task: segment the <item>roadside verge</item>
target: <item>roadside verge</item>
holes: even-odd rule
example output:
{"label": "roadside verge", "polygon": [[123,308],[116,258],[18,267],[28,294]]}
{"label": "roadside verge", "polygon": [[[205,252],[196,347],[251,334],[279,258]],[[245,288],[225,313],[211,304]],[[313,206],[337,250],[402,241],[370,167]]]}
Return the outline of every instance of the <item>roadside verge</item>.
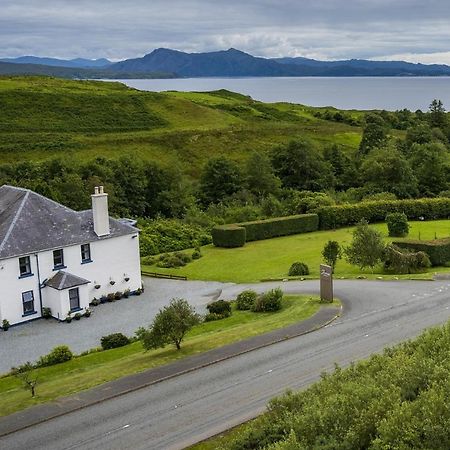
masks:
{"label": "roadside verge", "polygon": [[342,307],[327,307],[321,309],[312,317],[296,324],[231,344],[193,356],[188,357],[167,365],[148,370],[112,381],[91,389],[48,403],[35,406],[0,419],[0,437],[4,436],[72,412],[146,387],[199,369],[279,342],[306,334],[324,327],[341,315]]}

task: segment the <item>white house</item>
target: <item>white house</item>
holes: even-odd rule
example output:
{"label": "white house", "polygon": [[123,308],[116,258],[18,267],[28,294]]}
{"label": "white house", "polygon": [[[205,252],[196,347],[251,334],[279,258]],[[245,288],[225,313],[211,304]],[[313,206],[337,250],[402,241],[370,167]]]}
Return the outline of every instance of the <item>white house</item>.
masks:
{"label": "white house", "polygon": [[92,198],[92,210],[77,212],[30,190],[4,185],[0,189],[0,325],[5,318],[11,325],[40,318],[44,308],[51,308],[51,316],[63,321],[69,313],[84,312],[92,300],[112,293],[128,291],[132,293],[141,288],[141,279],[139,249],[139,232],[131,220],[110,218],[108,214],[108,197],[102,187],[96,188]]}

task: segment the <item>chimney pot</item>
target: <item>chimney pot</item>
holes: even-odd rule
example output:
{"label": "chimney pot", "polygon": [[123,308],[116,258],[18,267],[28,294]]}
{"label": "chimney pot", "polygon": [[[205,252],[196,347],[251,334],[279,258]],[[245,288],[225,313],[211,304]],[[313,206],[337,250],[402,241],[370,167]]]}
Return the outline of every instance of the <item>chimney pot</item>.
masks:
{"label": "chimney pot", "polygon": [[96,185],[94,189],[94,194],[99,194],[99,189]]}
{"label": "chimney pot", "polygon": [[102,194],[104,193],[104,188],[105,187],[101,186],[99,188],[99,193]]}

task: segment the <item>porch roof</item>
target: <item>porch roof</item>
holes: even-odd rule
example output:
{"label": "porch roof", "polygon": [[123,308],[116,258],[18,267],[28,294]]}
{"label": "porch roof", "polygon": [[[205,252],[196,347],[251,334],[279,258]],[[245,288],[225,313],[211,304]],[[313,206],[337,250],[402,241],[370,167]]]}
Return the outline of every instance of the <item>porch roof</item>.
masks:
{"label": "porch roof", "polygon": [[64,271],[58,271],[55,275],[46,282],[46,286],[48,286],[58,290],[62,290],[71,288],[90,283],[90,281]]}

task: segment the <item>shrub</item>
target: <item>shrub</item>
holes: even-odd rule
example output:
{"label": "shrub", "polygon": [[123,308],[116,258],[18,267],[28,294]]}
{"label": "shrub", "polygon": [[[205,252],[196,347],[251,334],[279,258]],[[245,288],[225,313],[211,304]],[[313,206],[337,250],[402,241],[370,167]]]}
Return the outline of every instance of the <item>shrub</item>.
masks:
{"label": "shrub", "polygon": [[432,266],[439,266],[446,265],[450,260],[450,237],[445,239],[441,239],[425,241],[412,240],[400,241],[394,241],[393,244],[402,249],[406,249],[411,251],[420,252],[425,252],[428,256],[430,260]]}
{"label": "shrub", "polygon": [[208,304],[206,307],[208,309],[209,313],[216,314],[222,314],[227,313],[231,314],[231,303],[224,300],[219,300]]}
{"label": "shrub", "polygon": [[130,289],[126,289],[123,293],[123,296],[124,298],[128,298],[130,294]]}
{"label": "shrub", "polygon": [[109,335],[103,336],[101,339],[101,347],[105,350],[121,347],[126,345],[130,343],[130,341],[128,337],[123,334],[119,332],[120,333],[113,333]]}
{"label": "shrub", "polygon": [[141,257],[141,264],[144,265],[153,265],[155,262],[155,258],[152,256],[145,256]]}
{"label": "shrub", "polygon": [[410,252],[406,250],[403,250],[394,245],[388,245],[385,250],[384,261],[384,267],[386,271],[398,274],[408,274],[426,271],[427,268],[431,267],[431,263],[427,254],[422,251],[414,252]]}
{"label": "shrub", "polygon": [[407,235],[409,231],[409,226],[407,216],[403,213],[389,213],[386,217],[386,221],[388,229],[389,236],[394,237],[403,237]]}
{"label": "shrub", "polygon": [[100,300],[94,297],[92,301],[90,303],[91,306],[98,306],[100,304]]}
{"label": "shrub", "polygon": [[251,310],[258,296],[256,292],[252,290],[245,290],[238,295],[236,299],[236,306],[238,310]]}
{"label": "shrub", "polygon": [[47,307],[43,307],[42,310],[42,317],[46,319],[48,319],[52,317],[51,308]]}
{"label": "shrub", "polygon": [[10,323],[7,319],[3,319],[2,322],[2,327],[4,331],[7,331],[10,327]]}
{"label": "shrub", "polygon": [[257,312],[272,312],[277,311],[281,309],[281,305],[283,294],[282,290],[280,288],[276,288],[269,291],[257,297],[252,308],[252,311]]}
{"label": "shrub", "polygon": [[182,267],[192,260],[191,256],[187,254],[181,252],[177,252],[172,254],[167,254],[161,255],[157,263],[157,267],[166,268],[173,268]]}
{"label": "shrub", "polygon": [[333,272],[336,265],[338,259],[342,258],[342,253],[341,248],[338,242],[336,241],[329,240],[325,245],[322,252],[322,256],[325,262],[331,267]]}
{"label": "shrub", "polygon": [[301,262],[294,262],[291,266],[288,273],[289,276],[299,276],[308,275],[309,273],[309,269],[307,265],[305,263]]}
{"label": "shrub", "polygon": [[364,219],[369,222],[383,222],[388,213],[401,212],[405,214],[411,221],[422,217],[426,220],[445,218],[450,217],[450,198],[433,198],[431,199],[426,199],[387,201],[376,201],[325,207],[320,208],[316,211],[319,216],[319,229],[331,229],[353,225]]}
{"label": "shrub", "polygon": [[75,321],[76,320],[80,320],[82,316],[81,313],[77,312],[74,316]]}
{"label": "shrub", "polygon": [[196,247],[194,251],[191,256],[192,260],[196,260],[201,258],[202,256],[200,247]]}
{"label": "shrub", "polygon": [[115,300],[119,300],[123,297],[123,293],[120,291],[116,291],[118,292],[115,292],[114,296]]}
{"label": "shrub", "polygon": [[246,241],[246,229],[240,226],[231,224],[233,225],[228,225],[218,226],[212,229],[212,236],[213,244],[218,247],[232,248],[244,246]]}
{"label": "shrub", "polygon": [[108,302],[112,302],[115,301],[115,294],[113,293],[109,293],[106,297]]}
{"label": "shrub", "polygon": [[65,345],[55,347],[49,354],[43,356],[42,355],[36,364],[37,367],[41,367],[54,365],[68,361],[73,358],[73,354],[69,347]]}
{"label": "shrub", "polygon": [[225,313],[221,314],[215,313],[210,313],[206,315],[205,314],[204,321],[206,322],[220,320],[228,317],[232,314],[230,313]]}

